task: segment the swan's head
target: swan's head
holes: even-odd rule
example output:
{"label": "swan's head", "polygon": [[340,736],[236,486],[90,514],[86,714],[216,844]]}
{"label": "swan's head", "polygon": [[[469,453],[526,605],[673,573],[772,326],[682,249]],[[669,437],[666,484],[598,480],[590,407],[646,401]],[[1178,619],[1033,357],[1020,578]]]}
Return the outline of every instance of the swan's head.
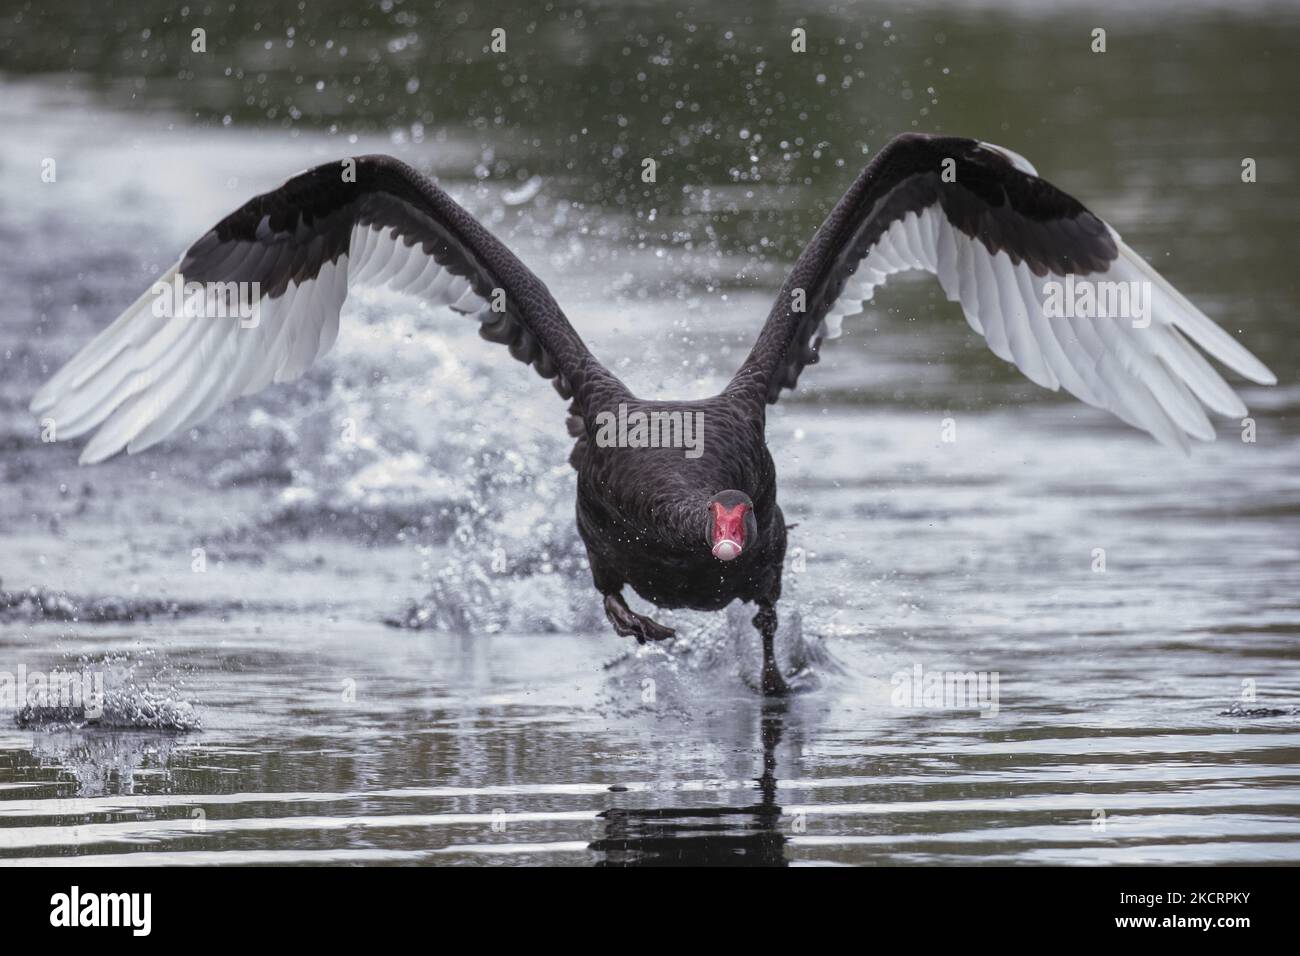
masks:
{"label": "swan's head", "polygon": [[735,490],[725,490],[713,496],[709,501],[708,531],[706,539],[714,557],[722,561],[731,561],[738,557],[746,546],[750,545],[757,537],[757,524],[754,516],[752,500],[745,493]]}

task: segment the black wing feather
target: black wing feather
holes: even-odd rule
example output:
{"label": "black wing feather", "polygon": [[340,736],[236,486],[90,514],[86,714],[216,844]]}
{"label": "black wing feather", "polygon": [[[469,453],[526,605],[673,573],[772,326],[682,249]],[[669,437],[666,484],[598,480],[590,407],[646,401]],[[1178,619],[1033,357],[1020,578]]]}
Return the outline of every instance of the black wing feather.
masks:
{"label": "black wing feather", "polygon": [[[554,381],[562,397],[570,398],[574,385],[599,366],[543,284],[517,257],[441,189],[405,163],[388,156],[370,154],[352,160],[355,176],[345,179],[343,162],[326,164],[301,173],[274,190],[251,199],[212,228],[186,251],[179,270],[190,281],[256,281],[271,299],[283,295],[290,284],[313,279],[324,265],[347,253],[354,226],[363,225],[391,230],[392,236],[409,246],[417,244],[453,275],[465,277],[478,297],[490,299],[495,289],[505,289],[506,310],[479,328],[483,338],[509,346],[512,355]],[[231,252],[245,242],[264,245],[267,253],[253,257],[238,257]]]}
{"label": "black wing feather", "polygon": [[[1016,265],[1023,260],[1036,275],[1074,273],[1079,276],[1105,270],[1119,252],[1105,224],[1075,199],[1043,180],[1019,170],[1008,158],[971,139],[912,133],[894,138],[868,165],[837,204],[797,260],[781,290],[755,346],[729,388],[733,394],[761,395],[768,404],[777,401],[782,388],[794,388],[803,369],[818,360],[815,332],[869,251],[894,222],[938,203],[949,222],[962,233],[980,241],[991,254],[1005,251]],[[805,311],[793,311],[794,292],[804,290]],[[952,161],[950,181],[944,181],[945,160]]]}

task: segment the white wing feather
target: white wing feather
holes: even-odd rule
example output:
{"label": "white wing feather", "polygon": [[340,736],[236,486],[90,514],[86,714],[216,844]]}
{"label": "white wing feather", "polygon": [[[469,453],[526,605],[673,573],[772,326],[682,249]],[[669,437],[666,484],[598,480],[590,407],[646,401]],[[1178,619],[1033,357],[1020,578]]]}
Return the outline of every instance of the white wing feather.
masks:
{"label": "white wing feather", "polygon": [[[473,292],[466,277],[454,276],[423,251],[421,244],[407,245],[393,230],[359,225],[353,229],[348,254],[324,266],[314,279],[290,284],[281,297],[262,297],[256,324],[244,323],[235,315],[216,317],[155,316],[153,286],[69,361],[33,396],[31,411],[54,422],[56,439],[69,439],[98,429],[79,457],[82,463],[97,463],[123,450],[134,454],[200,422],[223,404],[275,383],[294,381],[331,348],[338,335],[340,313],[350,287],[387,286],[478,316],[488,305]],[[251,242],[230,257],[278,253]],[[180,263],[157,280],[170,287]]]}
{"label": "white wing feather", "polygon": [[895,220],[865,256],[847,289],[816,331],[820,338],[838,338],[846,315],[857,314],[892,273],[919,269],[936,275],[948,300],[959,304],[970,327],[984,338],[991,350],[1045,389],[1064,389],[1086,403],[1107,410],[1166,444],[1187,450],[1189,437],[1210,442],[1215,433],[1202,405],[1219,414],[1239,418],[1247,413],[1242,401],[1193,345],[1249,380],[1262,384],[1275,384],[1276,378],[1259,360],[1177,291],[1111,229],[1120,254],[1106,272],[1086,276],[1088,281],[1146,282],[1151,290],[1149,325],[1137,328],[1132,318],[1069,318],[1048,314],[1046,283],[1063,281],[1059,275],[1036,276],[1023,261],[1017,264],[1004,251],[992,256],[984,245],[953,227],[937,206]]}

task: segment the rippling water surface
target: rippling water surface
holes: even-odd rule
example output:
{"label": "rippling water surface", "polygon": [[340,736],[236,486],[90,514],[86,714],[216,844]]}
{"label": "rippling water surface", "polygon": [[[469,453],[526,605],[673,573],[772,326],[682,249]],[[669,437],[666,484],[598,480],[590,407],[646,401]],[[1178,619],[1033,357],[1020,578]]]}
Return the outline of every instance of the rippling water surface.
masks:
{"label": "rippling water surface", "polygon": [[[183,53],[192,22],[147,1],[53,24],[38,10],[0,23],[0,481],[0,676],[66,670],[102,676],[107,702],[98,719],[0,700],[0,863],[417,863],[627,865],[681,862],[836,863],[1264,863],[1300,861],[1300,341],[1295,334],[1296,89],[1300,25],[1293,8],[1109,10],[1107,54],[1088,52],[1091,13],[1020,6],[773,7],[770,23],[747,5],[582,5],[511,14],[512,58],[489,62],[479,48],[494,18],[480,8],[316,4],[303,21],[248,5],[211,22],[208,60]],[[760,655],[747,613],[658,615],[680,631],[673,645],[638,650],[609,632],[580,558],[561,402],[455,316],[382,293],[352,299],[337,348],[301,381],[237,403],[192,432],[140,455],[79,469],[73,445],[44,445],[25,407],[35,387],[224,212],[301,167],[359,151],[391,151],[432,172],[547,280],[592,348],[644,395],[703,396],[721,387],[749,346],[786,265],[871,151],[909,127],[972,134],[1014,147],[1100,214],[1278,372],[1277,388],[1243,387],[1258,440],[1225,421],[1218,441],[1181,458],[1096,412],[1041,392],[984,350],[931,280],[896,280],[769,417],[793,548],[778,645],[803,692],[768,704],[753,691]],[[997,677],[996,707],[898,706],[917,671]],[[812,37],[805,60],[782,52],[800,16]],[[658,183],[638,182],[642,155],[661,156]],[[1258,183],[1239,181],[1243,156],[1258,160]],[[57,183],[39,182],[46,157],[57,159]]]}

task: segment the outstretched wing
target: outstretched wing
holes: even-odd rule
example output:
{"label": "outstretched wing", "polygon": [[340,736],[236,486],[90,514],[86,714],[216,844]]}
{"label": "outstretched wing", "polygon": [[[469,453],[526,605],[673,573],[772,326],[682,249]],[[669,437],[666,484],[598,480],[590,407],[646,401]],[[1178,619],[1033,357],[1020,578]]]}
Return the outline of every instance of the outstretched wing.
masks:
{"label": "outstretched wing", "polygon": [[331,348],[337,336],[341,307],[352,285],[388,286],[446,305],[479,321],[483,338],[508,345],[512,354],[551,380],[567,399],[587,376],[600,369],[542,282],[472,216],[420,173],[390,156],[363,156],[314,168],[247,202],[194,243],[158,282],[56,373],[34,396],[31,411],[53,420],[60,441],[98,429],[81,454],[82,463],[99,462],[123,450],[135,453],[201,421],[223,404],[277,382],[293,381]]}
{"label": "outstretched wing", "polygon": [[[863,171],[803,251],[785,283],[756,344],[729,390],[759,395],[775,403],[782,388],[794,388],[805,365],[816,363],[821,340],[838,337],[844,314],[855,312],[892,273],[918,268],[936,274],[949,301],[959,302],[970,327],[985,338],[992,351],[1046,389],[1064,388],[1087,404],[1106,409],[1166,444],[1187,448],[1187,436],[1212,441],[1215,434],[1203,407],[1226,416],[1243,417],[1247,408],[1196,347],[1254,382],[1274,385],[1276,378],[1259,360],[1195,307],[1121,240],[1117,232],[1071,197],[1038,177],[1032,166],[1012,151],[962,138],[906,134],[891,141]],[[1111,306],[1110,316],[1077,315],[1085,282]],[[1114,315],[1113,305],[1131,293],[1149,295],[1145,317],[1134,298],[1123,315]]]}

